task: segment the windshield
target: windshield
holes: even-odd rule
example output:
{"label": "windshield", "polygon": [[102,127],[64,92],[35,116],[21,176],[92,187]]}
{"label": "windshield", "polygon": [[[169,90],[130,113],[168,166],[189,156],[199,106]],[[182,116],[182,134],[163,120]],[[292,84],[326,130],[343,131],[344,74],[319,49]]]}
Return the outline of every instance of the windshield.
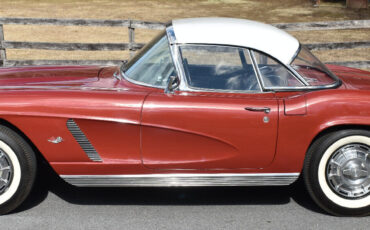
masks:
{"label": "windshield", "polygon": [[142,83],[146,85],[158,87],[165,87],[170,76],[176,75],[175,70],[173,63],[168,41],[165,31],[160,34],[143,48],[138,54],[123,67],[124,75],[128,78],[136,82]]}
{"label": "windshield", "polygon": [[308,84],[312,86],[328,85],[336,82],[336,78],[332,76],[334,76],[321,61],[316,58],[305,46],[301,45],[300,51],[296,57],[291,64],[292,68],[305,79]]}

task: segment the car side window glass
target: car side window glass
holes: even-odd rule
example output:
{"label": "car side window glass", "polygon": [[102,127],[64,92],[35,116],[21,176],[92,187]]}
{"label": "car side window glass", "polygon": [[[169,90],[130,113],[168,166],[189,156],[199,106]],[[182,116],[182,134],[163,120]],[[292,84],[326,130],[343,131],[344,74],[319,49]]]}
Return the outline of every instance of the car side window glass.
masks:
{"label": "car side window glass", "polygon": [[316,86],[327,85],[335,83],[335,80],[329,75],[329,71],[326,66],[313,55],[305,46],[301,45],[301,48],[298,54],[292,63],[291,62],[291,67],[298,73],[312,86]]}
{"label": "car side window glass", "polygon": [[226,91],[261,91],[248,50],[242,48],[225,46],[209,45],[185,45],[180,47],[180,52],[182,57],[183,67],[186,75],[186,79],[189,87],[203,89]]}
{"label": "car side window glass", "polygon": [[264,54],[257,51],[251,51],[257,63],[258,69],[265,87],[293,87],[304,86],[304,84],[297,79],[287,68],[270,57]]}
{"label": "car side window glass", "polygon": [[166,87],[167,83],[169,77],[176,74],[167,38],[166,36],[162,36],[156,43],[150,45],[150,47],[144,47],[147,51],[141,57],[139,53],[139,59],[125,71],[126,76],[131,79],[135,81],[154,86],[159,87]]}

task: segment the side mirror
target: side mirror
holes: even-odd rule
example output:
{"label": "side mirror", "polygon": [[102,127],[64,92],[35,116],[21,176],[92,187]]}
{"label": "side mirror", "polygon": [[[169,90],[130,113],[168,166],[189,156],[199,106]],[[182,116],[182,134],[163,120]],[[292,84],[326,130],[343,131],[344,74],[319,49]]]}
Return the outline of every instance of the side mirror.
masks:
{"label": "side mirror", "polygon": [[174,93],[173,92],[179,85],[180,81],[178,77],[176,76],[170,76],[168,79],[167,84],[167,88],[166,86],[165,92],[166,94],[170,93]]}

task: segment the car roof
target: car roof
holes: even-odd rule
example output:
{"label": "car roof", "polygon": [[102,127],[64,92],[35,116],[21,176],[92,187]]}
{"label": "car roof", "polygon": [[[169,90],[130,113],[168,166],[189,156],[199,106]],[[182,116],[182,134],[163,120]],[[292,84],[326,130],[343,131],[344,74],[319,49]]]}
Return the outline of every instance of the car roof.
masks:
{"label": "car roof", "polygon": [[224,18],[191,18],[187,19],[181,19],[173,20],[172,24],[176,39],[176,43],[212,44],[229,45],[246,47],[258,50],[266,53],[285,64],[290,64],[290,63],[299,49],[299,43],[297,39],[284,31],[270,25],[254,21],[244,19]]}

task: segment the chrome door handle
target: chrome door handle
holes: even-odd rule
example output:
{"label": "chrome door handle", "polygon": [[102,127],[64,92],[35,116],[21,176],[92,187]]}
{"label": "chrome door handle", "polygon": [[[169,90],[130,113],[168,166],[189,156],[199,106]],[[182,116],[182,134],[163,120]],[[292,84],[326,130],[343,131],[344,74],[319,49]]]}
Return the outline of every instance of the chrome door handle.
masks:
{"label": "chrome door handle", "polygon": [[271,109],[267,107],[245,107],[245,110],[256,112],[265,112],[266,114],[270,113]]}

